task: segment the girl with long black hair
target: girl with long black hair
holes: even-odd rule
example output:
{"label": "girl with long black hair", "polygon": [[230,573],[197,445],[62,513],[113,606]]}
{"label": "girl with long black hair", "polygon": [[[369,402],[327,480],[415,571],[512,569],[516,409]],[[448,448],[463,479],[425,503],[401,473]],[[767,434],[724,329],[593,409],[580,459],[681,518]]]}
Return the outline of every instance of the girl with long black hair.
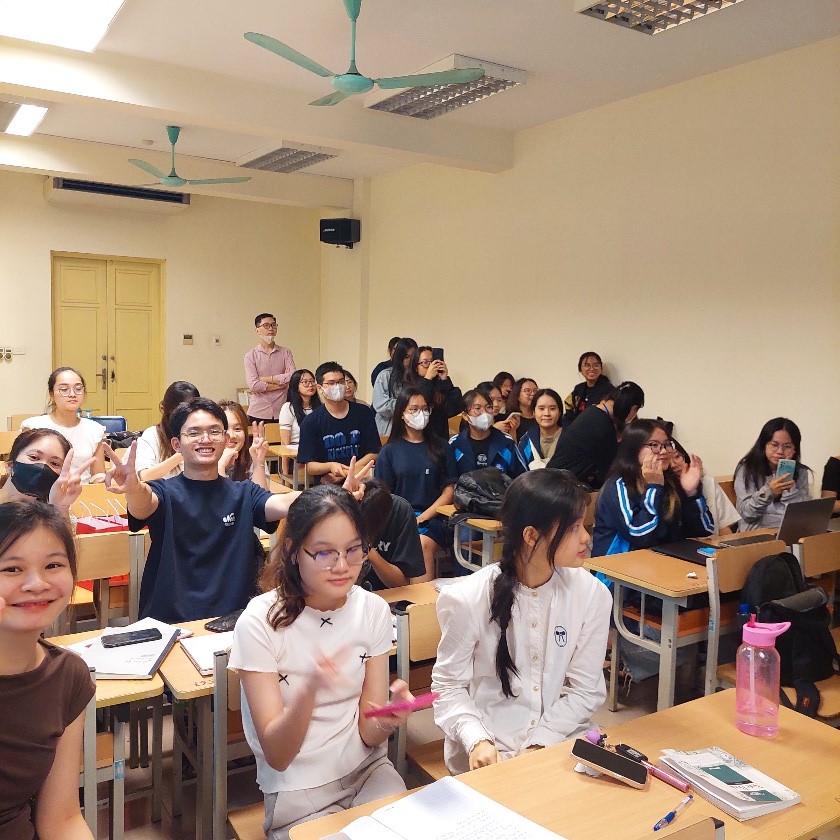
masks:
{"label": "girl with long black hair", "polygon": [[[451,381],[446,363],[443,359],[434,360],[431,346],[419,346],[412,354],[407,382],[421,391],[426,400],[431,411],[429,426],[434,433],[445,440],[449,435],[449,419],[457,416],[462,410],[462,392]],[[395,407],[395,418],[398,413]]]}
{"label": "girl with long black hair", "polygon": [[413,582],[432,579],[434,575],[434,554],[438,547],[445,547],[448,541],[445,525],[437,513],[437,508],[452,502],[454,484],[458,477],[452,448],[430,428],[430,407],[421,389],[408,386],[402,390],[396,401],[390,439],[378,456],[375,469],[375,477],[384,480],[393,493],[407,500],[415,512],[427,574]]}
{"label": "girl with long black hair", "polygon": [[432,677],[432,689],[441,694],[435,703],[435,721],[445,732],[445,760],[453,774],[491,764],[530,749],[553,745],[587,729],[606,695],[602,668],[607,640],[612,599],[607,588],[582,567],[588,552],[589,536],[583,524],[588,497],[586,489],[564,471],[541,470],[522,475],[509,486],[501,509],[504,543],[501,560],[442,590],[436,606],[442,633]]}
{"label": "girl with long black hair", "polygon": [[376,415],[376,423],[380,436],[384,437],[390,434],[396,398],[405,386],[410,384],[411,375],[410,371],[412,355],[418,345],[414,339],[408,337],[400,339],[397,344],[393,354],[390,366],[384,370],[378,375],[374,385],[372,397],[372,406]]}

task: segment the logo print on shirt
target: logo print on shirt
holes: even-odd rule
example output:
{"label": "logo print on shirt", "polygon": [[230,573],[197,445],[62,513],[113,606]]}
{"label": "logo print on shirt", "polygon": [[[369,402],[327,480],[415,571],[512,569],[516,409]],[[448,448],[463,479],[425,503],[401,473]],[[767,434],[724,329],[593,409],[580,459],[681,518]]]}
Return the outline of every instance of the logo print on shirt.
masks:
{"label": "logo print on shirt", "polygon": [[554,629],[554,637],[555,641],[559,647],[565,647],[567,643],[567,632],[565,628],[561,626],[556,626]]}
{"label": "logo print on shirt", "polygon": [[223,525],[226,527],[230,527],[235,525],[236,518],[235,517],[235,513],[231,512],[222,518]]}
{"label": "logo print on shirt", "polygon": [[334,626],[332,622],[332,618],[330,617],[326,617],[328,618],[321,618],[321,623],[320,627],[322,627],[326,624],[329,624],[330,626]]}

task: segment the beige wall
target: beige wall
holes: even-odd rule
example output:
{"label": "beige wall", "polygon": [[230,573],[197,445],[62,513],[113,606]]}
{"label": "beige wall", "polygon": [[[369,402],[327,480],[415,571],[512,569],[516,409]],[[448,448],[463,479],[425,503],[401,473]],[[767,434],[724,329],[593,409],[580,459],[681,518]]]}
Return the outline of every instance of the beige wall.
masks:
{"label": "beige wall", "polygon": [[[178,216],[164,216],[55,207],[46,203],[42,194],[43,176],[0,172],[0,287],[3,293],[3,325],[0,329],[0,346],[25,346],[26,354],[0,364],[0,424],[9,414],[44,408],[46,379],[52,367],[50,328],[50,251],[55,250],[165,259],[165,383],[180,378],[195,382],[201,392],[213,397],[234,396],[236,387],[244,384],[243,354],[256,342],[252,318],[263,310],[275,312],[280,326],[277,340],[291,347],[299,364],[317,365],[319,348],[320,246],[318,239],[318,211],[239,201],[193,196],[192,206]],[[182,334],[193,333],[195,344],[183,346]],[[221,347],[211,347],[211,335],[221,335]]]}
{"label": "beige wall", "polygon": [[364,229],[370,238],[368,359],[377,360],[392,333],[410,334],[422,342],[445,347],[455,383],[466,388],[504,368],[567,393],[577,381],[576,360],[584,349],[600,351],[614,382],[631,377],[647,390],[645,414],[673,419],[681,442],[701,455],[714,475],[730,472],[768,418],[785,413],[802,426],[804,460],[820,474],[827,455],[840,451],[840,431],[834,425],[840,406],[840,151],[840,39],[833,39],[624,101],[519,134],[514,168],[496,176],[424,165],[373,180]]}

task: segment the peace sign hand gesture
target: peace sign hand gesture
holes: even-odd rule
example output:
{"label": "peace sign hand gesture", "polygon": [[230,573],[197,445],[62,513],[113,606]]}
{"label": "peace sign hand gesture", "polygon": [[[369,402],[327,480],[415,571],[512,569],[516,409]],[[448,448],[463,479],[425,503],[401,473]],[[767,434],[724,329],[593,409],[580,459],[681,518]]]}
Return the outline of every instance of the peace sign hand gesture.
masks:
{"label": "peace sign hand gesture", "polygon": [[64,516],[69,514],[71,506],[80,497],[82,488],[81,475],[93,465],[96,458],[92,457],[76,468],[72,468],[72,461],[75,449],[71,448],[68,452],[64,460],[61,471],[49,494],[49,502],[61,511]]}
{"label": "peace sign hand gesture", "polygon": [[128,494],[140,489],[141,483],[136,470],[136,450],[137,442],[133,441],[129,449],[127,457],[124,464],[108,444],[104,444],[105,451],[113,466],[106,472],[105,479],[106,488],[111,492],[119,494]]}

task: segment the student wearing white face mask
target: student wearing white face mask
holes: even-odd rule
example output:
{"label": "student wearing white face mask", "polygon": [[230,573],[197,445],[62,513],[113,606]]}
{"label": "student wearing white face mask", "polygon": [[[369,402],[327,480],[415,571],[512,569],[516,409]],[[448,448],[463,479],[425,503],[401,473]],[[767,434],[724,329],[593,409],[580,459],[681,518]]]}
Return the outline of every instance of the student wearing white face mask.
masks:
{"label": "student wearing white face mask", "polygon": [[434,575],[434,554],[438,546],[445,547],[448,541],[445,528],[436,508],[452,502],[454,485],[458,475],[453,451],[448,443],[433,433],[429,427],[430,408],[420,388],[407,387],[400,392],[395,404],[391,436],[377,459],[375,476],[386,482],[393,493],[407,500],[415,511],[427,574],[411,582],[433,579]]}
{"label": "student wearing white face mask", "polygon": [[477,390],[473,389],[464,394],[464,409],[462,413],[463,422],[461,431],[450,439],[449,443],[453,450],[458,476],[471,471],[485,467],[494,467],[514,478],[526,471],[526,466],[518,449],[512,438],[493,426],[494,412],[492,403]]}

